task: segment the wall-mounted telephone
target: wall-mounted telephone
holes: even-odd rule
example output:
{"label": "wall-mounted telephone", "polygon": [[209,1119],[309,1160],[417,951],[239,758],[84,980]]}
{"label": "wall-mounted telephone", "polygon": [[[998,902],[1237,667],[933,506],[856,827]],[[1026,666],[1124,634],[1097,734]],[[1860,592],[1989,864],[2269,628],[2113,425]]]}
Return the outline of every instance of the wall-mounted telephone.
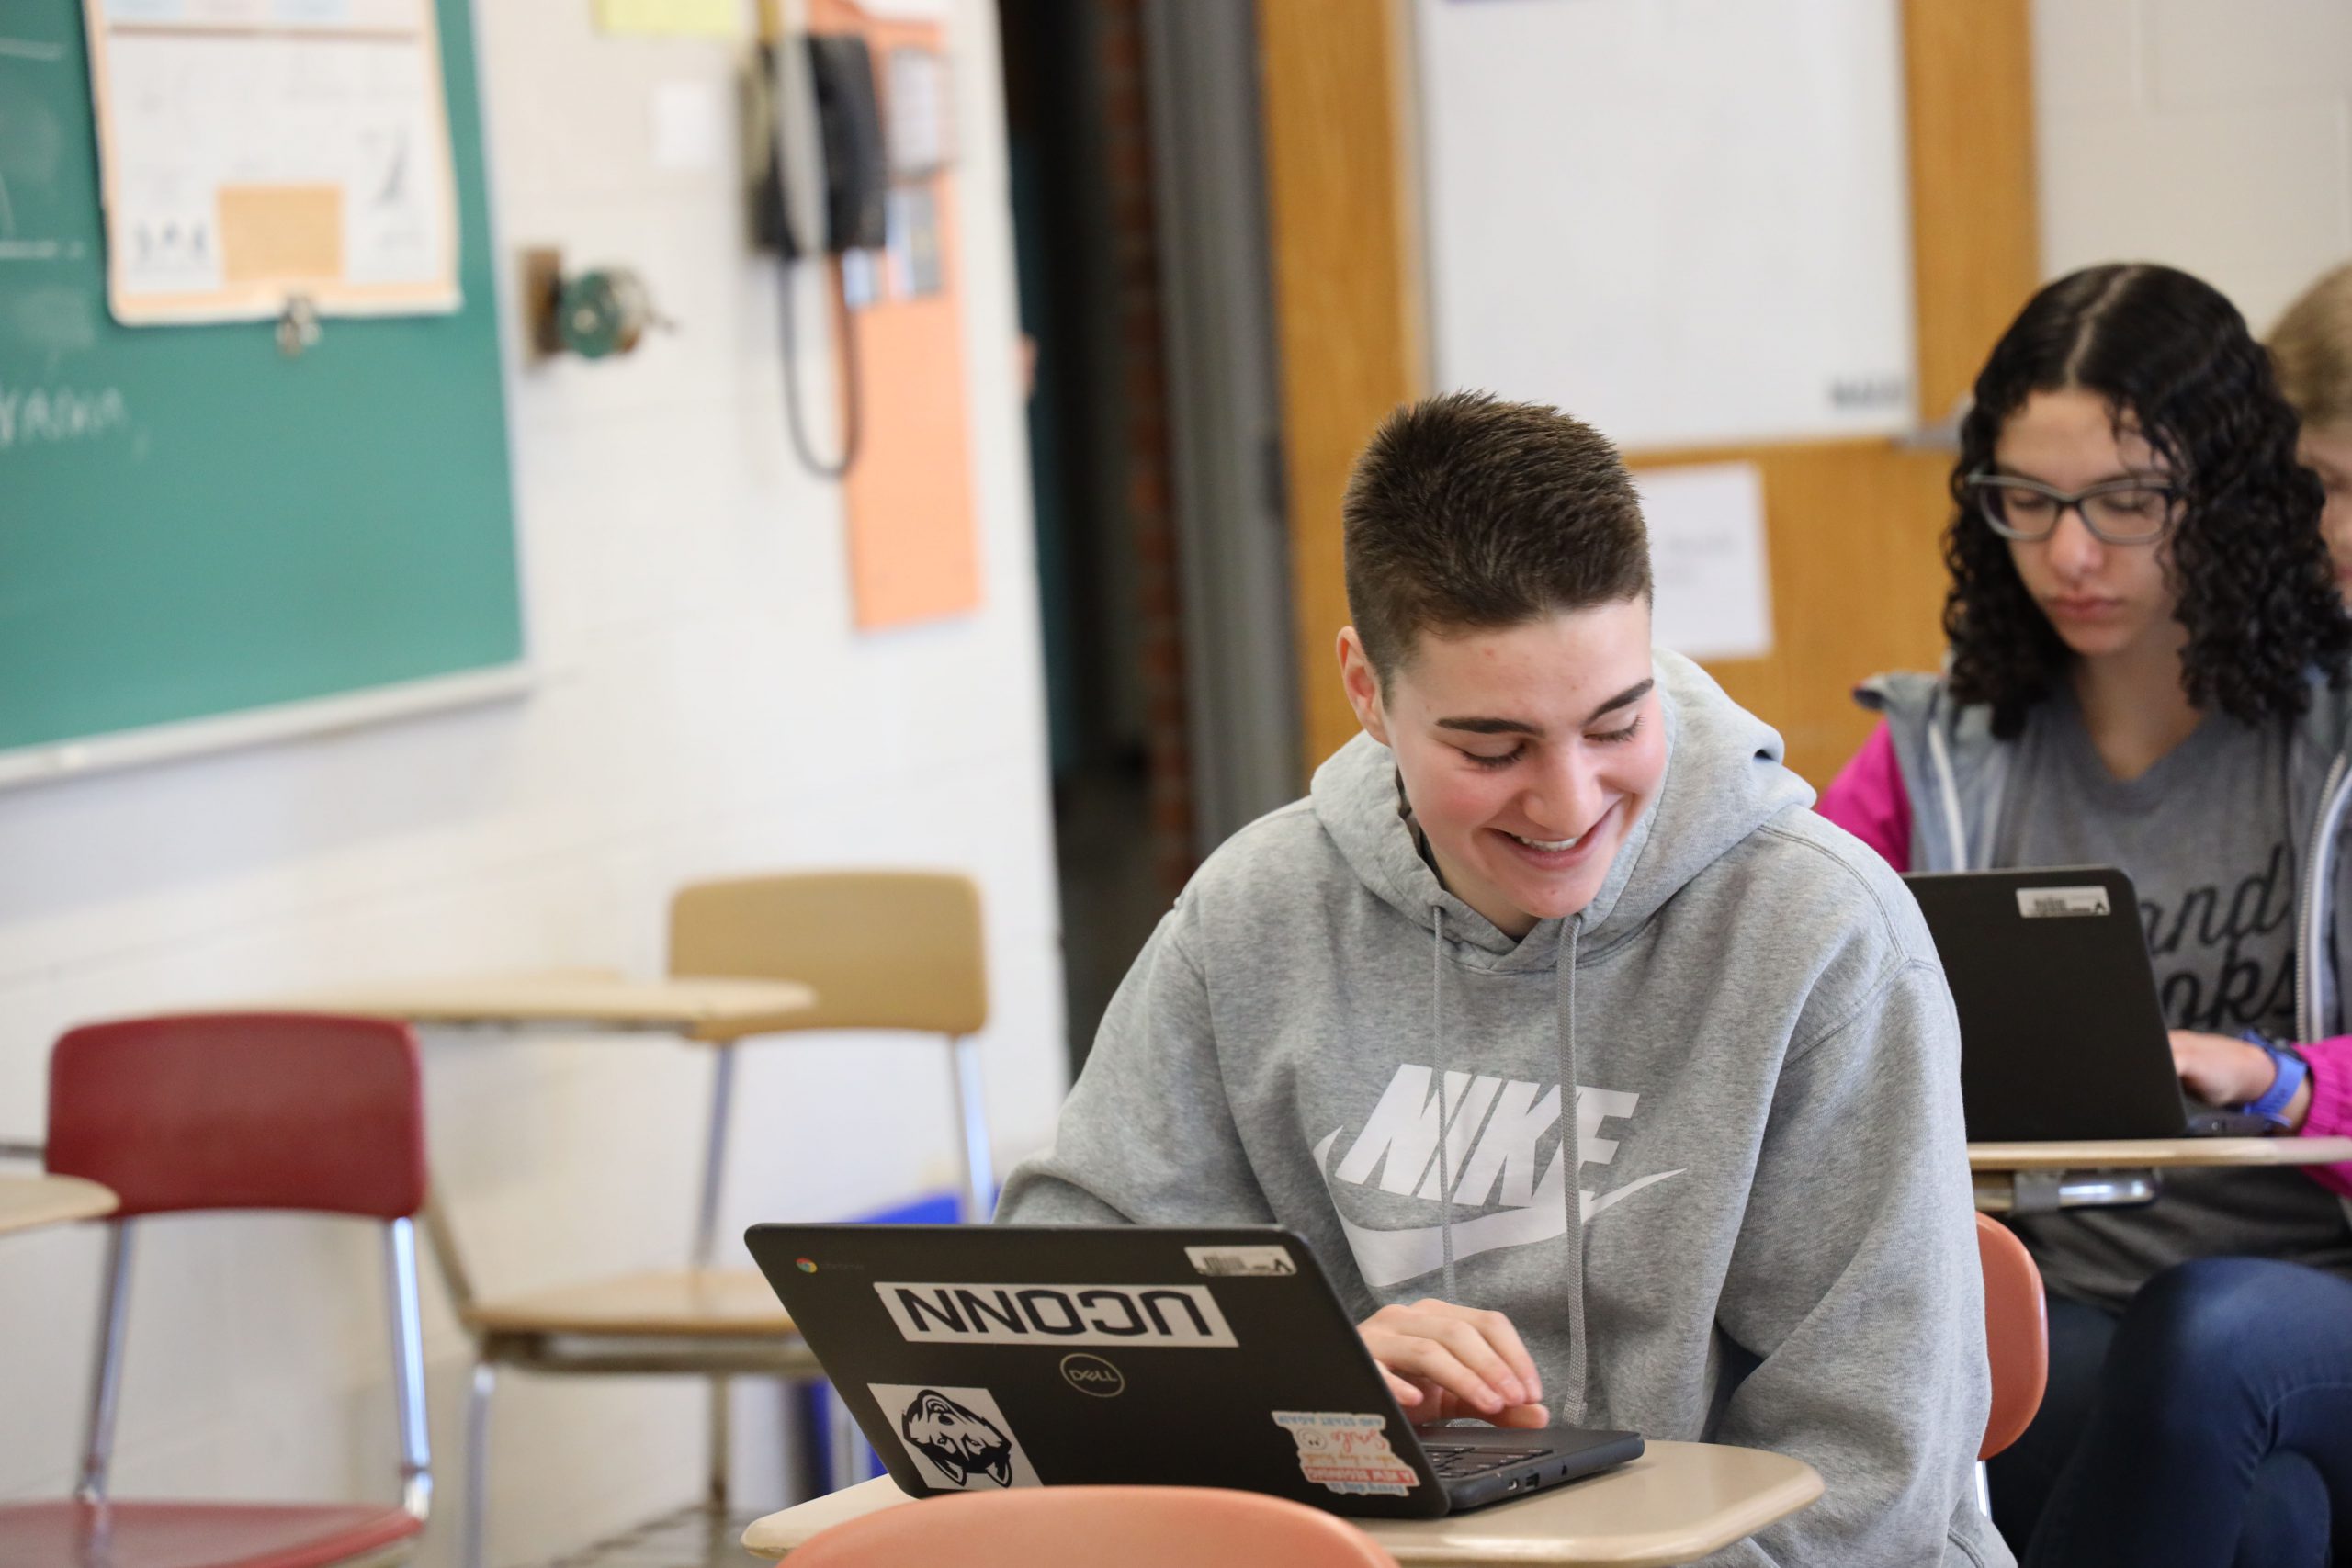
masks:
{"label": "wall-mounted telephone", "polygon": [[873,61],[864,39],[844,35],[796,35],[761,46],[757,93],[764,96],[764,113],[755,113],[753,223],[756,241],[792,260],[814,254],[877,248],[886,243],[888,170]]}
{"label": "wall-mounted telephone", "polygon": [[[791,262],[820,254],[881,247],[887,241],[888,167],[872,57],[864,39],[844,35],[809,35],[789,30],[761,48],[751,99],[752,226],[756,242]],[[842,456],[833,462],[820,458],[807,434],[801,411],[793,300],[788,288],[781,303],[787,414],[794,445],[805,465],[821,477],[841,477],[854,462],[859,440],[861,391],[854,319],[842,297],[837,267],[832,286],[842,341],[843,392]]]}
{"label": "wall-mounted telephone", "polygon": [[888,171],[872,58],[865,39],[851,36],[811,36],[808,40],[820,132],[823,143],[828,250],[876,249],[886,243]]}

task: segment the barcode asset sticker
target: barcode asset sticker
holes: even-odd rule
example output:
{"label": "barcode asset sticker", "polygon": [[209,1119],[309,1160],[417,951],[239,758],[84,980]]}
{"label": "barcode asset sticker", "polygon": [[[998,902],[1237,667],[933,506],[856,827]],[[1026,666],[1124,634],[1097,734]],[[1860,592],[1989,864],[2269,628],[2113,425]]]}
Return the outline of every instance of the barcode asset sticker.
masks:
{"label": "barcode asset sticker", "polygon": [[2016,897],[2020,916],[2026,919],[2063,918],[2105,916],[2110,913],[2110,902],[2107,889],[2101,886],[2048,886],[2016,889]]}
{"label": "barcode asset sticker", "polygon": [[1184,1249],[1197,1273],[1209,1277],[1291,1276],[1298,1272],[1288,1249],[1280,1246],[1242,1246],[1238,1247],[1191,1247]]}

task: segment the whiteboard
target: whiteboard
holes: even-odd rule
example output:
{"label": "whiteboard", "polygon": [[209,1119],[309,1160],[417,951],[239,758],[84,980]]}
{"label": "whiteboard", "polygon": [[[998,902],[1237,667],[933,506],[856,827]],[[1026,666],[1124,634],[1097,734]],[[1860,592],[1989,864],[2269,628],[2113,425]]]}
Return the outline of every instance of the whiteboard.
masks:
{"label": "whiteboard", "polygon": [[1556,404],[1629,447],[1663,447],[1900,432],[1914,424],[1911,270],[1901,26],[1894,0],[1416,0],[1415,38],[1432,367],[1438,385]]}

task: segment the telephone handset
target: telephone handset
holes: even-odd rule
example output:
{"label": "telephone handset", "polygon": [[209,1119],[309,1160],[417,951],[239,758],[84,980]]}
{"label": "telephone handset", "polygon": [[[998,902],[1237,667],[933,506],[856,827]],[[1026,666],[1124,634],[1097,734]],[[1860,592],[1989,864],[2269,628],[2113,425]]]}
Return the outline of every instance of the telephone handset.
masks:
{"label": "telephone handset", "polygon": [[[763,44],[752,99],[753,170],[752,222],[756,242],[779,252],[787,265],[817,254],[881,247],[887,241],[888,168],[871,54],[863,38],[846,35],[808,35],[787,30],[777,42]],[[787,422],[794,447],[808,469],[823,478],[840,478],[854,465],[860,443],[862,390],[854,321],[836,270],[831,286],[839,325],[842,371],[842,449],[837,460],[819,457],[805,428],[800,398],[794,302],[788,288],[781,303]]]}
{"label": "telephone handset", "polygon": [[878,248],[886,244],[888,170],[871,53],[864,39],[852,35],[787,35],[784,40],[761,47],[760,154],[753,204],[754,238],[791,261],[815,254]]}
{"label": "telephone handset", "polygon": [[850,35],[816,35],[808,39],[819,128],[824,150],[825,203],[828,251],[878,248],[886,244],[888,172],[872,57],[865,39]]}

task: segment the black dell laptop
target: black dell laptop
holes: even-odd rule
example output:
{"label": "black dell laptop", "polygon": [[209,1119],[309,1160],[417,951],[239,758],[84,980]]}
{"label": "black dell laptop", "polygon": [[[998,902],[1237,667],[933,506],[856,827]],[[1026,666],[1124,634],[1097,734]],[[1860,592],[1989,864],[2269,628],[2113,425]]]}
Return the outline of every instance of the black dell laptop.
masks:
{"label": "black dell laptop", "polygon": [[1305,1241],[1279,1227],[760,1225],[746,1233],[751,1251],[899,1487],[915,1495],[1045,1484],[1163,1484],[1233,1488],[1274,1494],[1354,1517],[1430,1517],[1529,1494],[1639,1457],[1644,1440],[1633,1432],[1558,1428],[1527,1431],[1451,1426],[1418,1430],[1408,1422]]}
{"label": "black dell laptop", "polygon": [[2185,1100],[2174,1067],[2134,888],[2127,874],[2112,866],[1914,874],[1906,877],[1936,942],[1955,1003],[1962,1038],[1961,1077],[1967,1137],[1974,1143],[2180,1138],[2194,1135],[2258,1135],[2273,1130],[2261,1118]]}

